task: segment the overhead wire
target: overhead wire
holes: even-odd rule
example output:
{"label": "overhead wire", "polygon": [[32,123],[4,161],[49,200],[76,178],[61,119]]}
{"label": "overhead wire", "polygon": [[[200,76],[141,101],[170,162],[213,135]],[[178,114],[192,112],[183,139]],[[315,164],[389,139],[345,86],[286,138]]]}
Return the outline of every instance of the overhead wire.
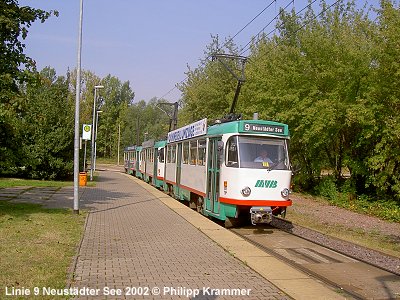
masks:
{"label": "overhead wire", "polygon": [[[233,41],[236,36],[237,36],[253,22],[267,9],[274,3],[276,4],[277,0],[273,0],[260,12],[250,21],[241,29],[222,46],[225,47],[229,42]],[[294,0],[291,1],[294,2]]]}
{"label": "overhead wire", "polygon": [[[255,38],[258,36],[276,19],[281,15],[290,4],[294,3],[294,0],[291,0],[271,21],[258,32],[255,36],[251,38],[249,42],[239,51],[241,55],[251,48],[251,43],[255,40]],[[230,42],[239,34],[249,25],[260,15],[277,0],[273,0],[271,3],[258,14],[232,37],[228,41],[224,43],[223,48]],[[315,16],[309,21],[315,20],[317,18],[329,9],[335,5],[342,0],[336,0],[335,2],[328,6]],[[160,99],[164,98],[177,88],[177,86],[187,80],[187,77],[186,77],[178,83],[176,83],[174,87],[169,90],[169,91],[159,98]],[[316,2],[318,0],[314,0],[308,4],[295,14],[296,16],[303,12],[306,9]],[[297,32],[310,23],[306,22],[295,31],[293,32]],[[267,36],[276,30],[275,29],[268,32]],[[204,60],[206,61],[212,56],[210,55]],[[205,65],[204,61],[201,65]]]}
{"label": "overhead wire", "polygon": [[[226,41],[222,47],[226,47],[228,44],[229,43],[234,40],[235,36],[236,37],[245,29],[252,23],[261,15],[274,3],[276,3],[277,0],[273,0],[265,7],[254,17],[253,17],[251,21],[250,21],[244,26],[232,37]],[[177,82],[173,88],[172,88],[162,96],[159,98],[161,99],[167,96],[168,95],[177,88],[177,85],[181,84],[188,78],[186,77],[178,83]],[[205,60],[206,61],[212,56],[208,56]],[[201,64],[205,64],[204,62]],[[295,0],[291,0],[293,1]]]}
{"label": "overhead wire", "polygon": [[[339,2],[342,0],[336,0],[335,2],[330,5],[326,7],[320,12],[316,15],[308,22],[307,22],[302,25],[297,29],[293,32],[296,33],[302,29],[306,26],[310,24],[311,21],[315,20],[324,13]],[[297,13],[295,14],[297,15],[315,2],[318,0],[314,0],[301,10]],[[275,48],[279,45],[277,43],[274,48]],[[259,56],[262,57],[266,54]],[[269,35],[271,33],[270,31]]]}
{"label": "overhead wire", "polygon": [[[248,46],[269,26],[281,15],[283,11],[285,11],[293,2],[294,4],[294,0],[291,0],[274,18],[268,22],[268,24],[261,29],[256,35],[252,37],[248,43],[239,51],[241,53],[238,55],[241,55],[247,51],[247,48],[246,50],[242,50],[244,49]],[[313,0],[315,1],[317,0]]]}

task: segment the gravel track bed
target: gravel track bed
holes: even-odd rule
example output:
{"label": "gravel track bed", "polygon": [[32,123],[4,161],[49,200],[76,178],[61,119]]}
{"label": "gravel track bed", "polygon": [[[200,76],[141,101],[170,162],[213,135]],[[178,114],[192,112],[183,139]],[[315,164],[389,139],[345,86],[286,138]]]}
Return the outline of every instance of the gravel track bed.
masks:
{"label": "gravel track bed", "polygon": [[308,228],[293,224],[285,220],[274,218],[271,225],[290,233],[338,252],[351,257],[365,262],[383,269],[396,274],[400,276],[400,259],[368,248],[335,238],[326,235]]}

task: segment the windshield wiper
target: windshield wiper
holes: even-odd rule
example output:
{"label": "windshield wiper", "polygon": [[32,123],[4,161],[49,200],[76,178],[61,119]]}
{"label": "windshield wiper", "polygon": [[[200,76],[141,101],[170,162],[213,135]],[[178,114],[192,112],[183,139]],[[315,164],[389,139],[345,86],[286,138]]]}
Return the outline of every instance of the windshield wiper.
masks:
{"label": "windshield wiper", "polygon": [[284,162],[286,159],[287,158],[283,158],[281,159],[275,163],[274,164],[272,167],[268,169],[269,171],[274,170],[280,165],[280,163]]}

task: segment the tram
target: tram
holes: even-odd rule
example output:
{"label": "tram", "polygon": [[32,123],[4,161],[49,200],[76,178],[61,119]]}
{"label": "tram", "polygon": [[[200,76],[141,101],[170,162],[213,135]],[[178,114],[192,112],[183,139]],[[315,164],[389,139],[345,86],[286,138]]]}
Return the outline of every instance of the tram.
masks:
{"label": "tram", "polygon": [[289,130],[286,124],[271,121],[259,120],[236,120],[207,126],[207,119],[203,119],[168,133],[167,141],[146,141],[140,146],[127,147],[124,152],[125,171],[163,190],[180,201],[186,201],[190,207],[205,215],[224,221],[227,227],[234,225],[239,219],[249,218],[253,224],[268,223],[272,220],[273,215],[285,216],[286,210],[292,203],[290,199],[291,170],[288,152]]}

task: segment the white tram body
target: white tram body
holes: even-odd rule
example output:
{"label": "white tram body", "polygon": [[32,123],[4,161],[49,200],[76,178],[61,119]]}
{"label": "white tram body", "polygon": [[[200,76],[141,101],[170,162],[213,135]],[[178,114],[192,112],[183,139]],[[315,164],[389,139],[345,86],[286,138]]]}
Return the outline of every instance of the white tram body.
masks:
{"label": "white tram body", "polygon": [[[176,198],[182,201],[188,201],[191,207],[206,215],[230,222],[243,216],[250,217],[253,224],[270,222],[272,215],[285,215],[286,207],[291,205],[290,195],[291,174],[288,150],[289,133],[287,124],[260,120],[240,120],[217,124],[207,127],[207,120],[204,119],[170,132],[167,140],[151,144],[143,144],[139,155],[143,160],[139,171],[154,178],[154,172],[149,169],[157,170],[156,179],[152,183],[168,192]],[[152,152],[158,159],[152,158]]]}
{"label": "white tram body", "polygon": [[124,164],[125,172],[134,176],[137,170],[137,147],[135,146],[129,146],[131,147],[126,147],[124,150]]}

